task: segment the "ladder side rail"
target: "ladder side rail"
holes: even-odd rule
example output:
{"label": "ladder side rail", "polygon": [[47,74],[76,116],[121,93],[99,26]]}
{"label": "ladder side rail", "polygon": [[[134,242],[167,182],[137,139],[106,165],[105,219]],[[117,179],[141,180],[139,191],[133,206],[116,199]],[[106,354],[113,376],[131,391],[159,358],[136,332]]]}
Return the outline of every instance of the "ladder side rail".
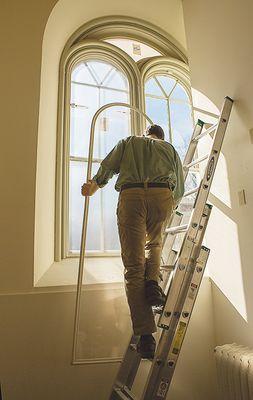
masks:
{"label": "ladder side rail", "polygon": [[[192,163],[193,159],[197,146],[198,143],[194,141],[196,137],[199,137],[202,133],[204,122],[198,119],[198,120],[194,128],[192,135],[183,163],[183,168],[184,182],[186,181],[189,171],[190,166],[188,164]],[[170,233],[167,228],[170,228],[175,225],[171,224],[172,219],[170,219],[170,222],[166,225],[166,229],[163,235],[164,237],[162,248],[164,248],[166,239],[168,237],[168,233]],[[187,196],[197,192],[199,188],[195,188],[191,190],[184,194],[183,198]],[[175,238],[174,238],[173,242],[169,248],[169,251],[171,251]],[[175,209],[173,213],[174,215],[177,211]]]}
{"label": "ladder side rail", "polygon": [[[217,163],[224,137],[233,102],[229,97],[226,97],[223,106],[222,111],[215,134],[212,148],[206,168],[204,176],[198,192],[188,229],[182,245],[181,250],[185,247],[184,254],[180,253],[175,272],[181,271],[181,273],[176,273],[172,280],[176,279],[177,290],[182,284],[184,277],[184,270],[187,266],[196,237],[204,211],[206,204]],[[169,294],[162,316],[164,318],[166,313],[174,311],[175,301]],[[173,289],[173,296],[177,295],[175,294]],[[167,307],[169,305],[169,310]]]}
{"label": "ladder side rail", "polygon": [[[194,128],[192,135],[186,154],[184,158],[183,165],[187,163],[192,161],[197,145],[193,144],[193,138],[197,137],[198,136],[202,133],[203,125],[204,127],[204,122],[200,120],[198,120]],[[185,182],[189,171],[187,170],[185,170],[183,171],[184,175],[184,180]],[[169,222],[166,227],[170,227],[171,225],[172,217]],[[178,212],[175,209],[174,213]],[[192,150],[192,147],[194,147],[194,150]],[[190,148],[191,146],[191,150]]]}
{"label": "ladder side rail", "polygon": [[[196,124],[190,141],[189,144],[186,154],[183,161],[183,165],[189,164],[193,159],[197,146],[197,141],[193,142],[194,138],[199,136],[202,132],[204,124],[204,122],[200,120],[198,120]],[[188,171],[184,171],[184,175],[185,179],[186,179]]]}
{"label": "ladder side rail", "polygon": [[[172,235],[166,235],[164,234],[162,249],[162,260],[163,264],[166,264],[167,263],[169,258],[170,258],[170,253],[172,250],[176,237]],[[170,225],[170,228],[180,225],[181,222],[183,217],[183,214],[178,212],[179,211],[175,211],[173,214]],[[165,230],[165,233],[167,233],[167,227]]]}
{"label": "ladder side rail", "polygon": [[160,342],[158,348],[155,360],[154,360],[148,381],[143,394],[142,400],[159,400],[163,397],[165,399],[168,392],[175,368],[192,313],[203,275],[209,254],[209,249],[203,246],[202,246],[193,272],[181,306],[183,312],[181,313],[179,318],[174,317],[173,325],[169,331],[164,331]]}
{"label": "ladder side rail", "polygon": [[174,268],[175,262],[176,264],[177,253],[172,250],[170,253],[170,265],[173,267],[167,271],[165,272],[167,273],[163,274],[163,279],[161,284],[160,285],[162,289],[165,293],[167,292],[169,285],[170,287],[170,282]]}
{"label": "ladder side rail", "polygon": [[110,400],[138,400],[135,396],[126,389],[124,387],[122,390],[118,388],[114,389],[111,395]]}
{"label": "ladder side rail", "polygon": [[136,335],[132,335],[128,346],[121,363],[116,377],[112,388],[120,388],[127,387],[131,389],[134,379],[134,377],[138,369],[139,364],[141,361],[140,355],[136,351],[136,347],[139,339]]}
{"label": "ladder side rail", "polygon": [[[148,380],[150,380],[154,383],[156,380],[159,369],[163,362],[164,362],[165,356],[162,357],[163,353],[160,352],[164,351],[167,347],[167,349],[173,338],[173,335],[176,329],[176,325],[178,318],[180,307],[178,304],[176,307],[177,312],[172,314],[172,318],[170,318],[170,323],[163,332],[162,337],[162,346],[159,341],[157,352],[157,358],[156,356],[157,365],[154,361]],[[212,208],[208,206],[207,210],[209,211],[209,215],[204,215],[202,220],[203,230],[201,229],[197,238],[198,242],[194,243],[195,250],[194,251],[195,257],[198,253],[200,249],[200,245],[203,239],[205,228],[207,225],[209,216]],[[179,289],[174,280],[171,282],[176,289],[175,294],[179,299],[182,295],[183,291],[181,288],[181,294],[178,295]],[[197,258],[191,258],[191,263]],[[166,348],[164,349],[163,346],[164,343],[166,343]],[[191,269],[188,269],[188,274],[191,273]],[[185,280],[184,283],[185,286]]]}
{"label": "ladder side rail", "polygon": [[211,126],[207,129],[201,133],[197,136],[196,135],[193,139],[194,143],[196,141],[198,141],[205,136],[211,133],[216,129],[217,125],[217,123],[215,123],[215,124]]}
{"label": "ladder side rail", "polygon": [[[198,120],[194,128],[192,135],[186,154],[184,158],[183,165],[190,163],[193,159],[197,146],[198,143],[193,141],[194,138],[199,136],[202,132],[204,124],[204,122],[199,119]],[[173,217],[177,212],[175,209],[169,221],[166,225],[166,228],[170,228],[172,225]],[[165,243],[168,236],[168,232],[165,231],[163,234],[163,243],[162,248],[164,248]],[[189,169],[183,169],[184,179],[184,181],[186,181],[189,171]],[[175,238],[174,239],[170,246],[168,250],[171,251]],[[195,188],[194,191],[195,193]]]}
{"label": "ladder side rail", "polygon": [[197,229],[197,234],[193,241],[188,235],[185,236],[178,259],[175,268],[174,272],[171,277],[171,281],[166,302],[158,324],[162,328],[168,329],[171,319],[175,310],[176,305],[178,297],[184,281],[186,273],[188,272],[188,269],[191,258],[196,259],[198,255],[196,248],[200,250],[206,227],[211,212],[212,206],[206,204],[204,211],[201,218],[201,223],[194,229]]}

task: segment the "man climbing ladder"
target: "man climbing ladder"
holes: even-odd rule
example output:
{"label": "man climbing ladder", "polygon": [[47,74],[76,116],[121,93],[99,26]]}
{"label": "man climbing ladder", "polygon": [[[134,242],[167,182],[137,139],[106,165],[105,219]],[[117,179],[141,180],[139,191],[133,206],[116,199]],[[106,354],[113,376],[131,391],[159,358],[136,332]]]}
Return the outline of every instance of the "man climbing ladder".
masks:
{"label": "man climbing ladder", "polygon": [[131,314],[134,334],[141,337],[137,349],[142,358],[153,359],[155,351],[155,340],[152,335],[156,330],[152,306],[159,306],[164,304],[164,295],[158,284],[162,242],[162,233],[164,225],[170,216],[174,208],[182,198],[184,191],[184,182],[182,166],[179,156],[173,146],[164,140],[164,131],[159,125],[152,125],[146,130],[146,135],[142,137],[132,136],[120,141],[102,162],[97,174],[87,183],[82,186],[82,194],[89,197],[105,185],[114,174],[119,174],[116,184],[115,189],[120,192],[117,210],[118,225],[121,248],[122,258],[125,269],[125,275],[126,291]]}

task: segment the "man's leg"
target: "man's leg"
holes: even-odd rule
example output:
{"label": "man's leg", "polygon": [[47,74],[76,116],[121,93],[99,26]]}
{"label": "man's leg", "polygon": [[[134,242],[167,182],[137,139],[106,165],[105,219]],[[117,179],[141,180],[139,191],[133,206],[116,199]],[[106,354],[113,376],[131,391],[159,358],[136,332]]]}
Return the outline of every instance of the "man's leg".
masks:
{"label": "man's leg", "polygon": [[147,335],[156,331],[156,326],[154,320],[154,316],[151,307],[147,304],[145,296],[145,247],[146,225],[146,208],[142,189],[129,189],[124,191],[120,194],[117,212],[119,233],[122,253],[122,258],[125,269],[125,278],[126,292],[130,309],[134,333],[136,335]]}
{"label": "man's leg", "polygon": [[162,237],[164,225],[173,211],[173,203],[174,203],[171,191],[167,189],[156,189],[150,188],[148,197],[147,218],[147,228],[146,247],[145,245],[146,253],[146,280],[159,282],[159,276],[161,259],[162,243]]}

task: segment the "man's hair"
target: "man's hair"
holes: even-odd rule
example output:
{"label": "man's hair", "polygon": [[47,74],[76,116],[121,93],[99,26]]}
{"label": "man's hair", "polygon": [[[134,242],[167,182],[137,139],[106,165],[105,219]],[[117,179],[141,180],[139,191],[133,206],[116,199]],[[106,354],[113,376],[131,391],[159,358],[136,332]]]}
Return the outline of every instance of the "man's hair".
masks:
{"label": "man's hair", "polygon": [[146,134],[147,136],[150,135],[154,135],[159,139],[160,139],[164,140],[164,132],[161,126],[157,125],[153,124],[155,125],[152,125],[148,126],[146,130]]}

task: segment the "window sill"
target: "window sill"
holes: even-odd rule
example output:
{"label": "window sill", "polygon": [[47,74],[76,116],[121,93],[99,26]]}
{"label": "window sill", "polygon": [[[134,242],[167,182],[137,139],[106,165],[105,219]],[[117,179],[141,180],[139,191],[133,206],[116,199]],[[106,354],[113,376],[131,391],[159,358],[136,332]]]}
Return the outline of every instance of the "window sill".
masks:
{"label": "window sill", "polygon": [[[120,257],[92,257],[85,259],[84,270],[84,277],[83,281],[84,285],[92,289],[101,287],[105,285],[112,284],[117,287],[122,287],[123,283],[123,269],[122,262]],[[76,287],[78,276],[79,258],[69,258],[58,262],[54,262],[36,284],[35,287],[38,288],[45,287],[72,286]]]}

